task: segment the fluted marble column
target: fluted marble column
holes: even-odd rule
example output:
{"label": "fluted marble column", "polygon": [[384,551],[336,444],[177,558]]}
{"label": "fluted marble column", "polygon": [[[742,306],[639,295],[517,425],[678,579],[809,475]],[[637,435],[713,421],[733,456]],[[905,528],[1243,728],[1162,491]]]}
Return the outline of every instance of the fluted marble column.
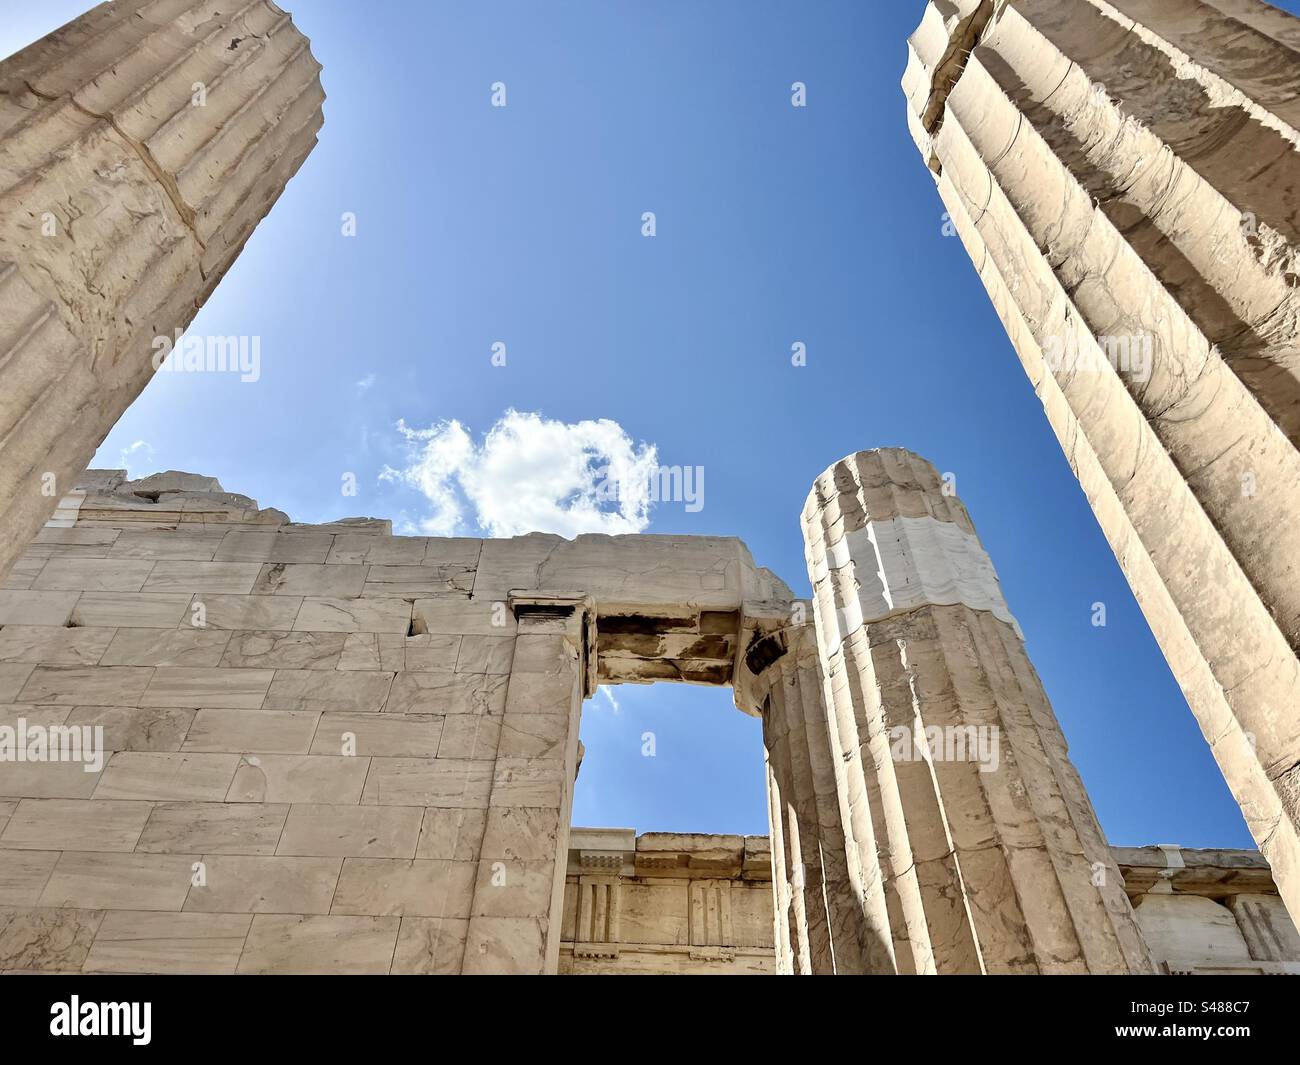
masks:
{"label": "fluted marble column", "polygon": [[904,449],[857,453],[830,468],[815,484],[802,514],[821,654],[841,718],[856,722],[856,735],[841,733],[835,755],[859,767],[867,783],[886,863],[886,891],[904,928],[894,935],[896,949],[911,953],[910,971],[925,973],[1118,973],[1151,971],[1150,960],[1111,854],[985,552],[960,501],[945,492],[933,466]]}
{"label": "fluted marble column", "polygon": [[769,820],[769,841],[772,865],[773,910],[773,934],[777,974],[790,976],[796,972],[797,938],[792,932],[792,886],[787,857],[783,827],[785,820],[780,783],[770,750],[765,750],[765,775]]}
{"label": "fluted marble column", "polygon": [[155,341],[187,326],[312,148],[322,121],[321,69],[289,17],[269,0],[119,0],[102,5],[0,63],[0,579],[75,481],[104,437],[154,373]]}
{"label": "fluted marble column", "polygon": [[895,971],[886,936],[870,934],[871,905],[880,905],[879,927],[885,928],[878,873],[871,871],[865,879],[872,897],[864,901],[861,870],[851,873],[824,699],[824,687],[814,627],[806,621],[765,634],[748,647],[743,696],[762,717],[766,755],[773,866],[774,916],[778,971],[805,974],[851,974]]}
{"label": "fluted marble column", "polygon": [[1300,20],[1255,0],[958,0],[931,4],[911,41],[905,84],[911,127],[957,232],[972,258],[1066,454],[1294,916],[1300,914],[1300,432],[1300,103]]}

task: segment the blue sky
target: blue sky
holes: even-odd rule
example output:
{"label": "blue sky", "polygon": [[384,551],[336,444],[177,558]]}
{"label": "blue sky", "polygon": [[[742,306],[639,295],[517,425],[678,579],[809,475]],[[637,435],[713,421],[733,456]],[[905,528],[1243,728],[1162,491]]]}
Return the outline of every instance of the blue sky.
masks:
{"label": "blue sky", "polygon": [[[301,0],[288,6],[324,68],[326,122],[319,145],[192,326],[192,333],[260,337],[260,377],[161,373],[102,444],[97,465],[201,471],[304,522],[358,514],[390,517],[402,528],[508,531],[512,522],[550,523],[571,534],[581,488],[541,476],[597,445],[623,460],[705,468],[704,507],[668,503],[589,518],[600,528],[738,535],[800,594],[808,594],[798,515],[813,478],[841,456],[871,446],[907,445],[956,475],[1112,843],[1252,846],[1238,812],[1083,497],[959,241],[942,236],[942,203],[906,132],[899,79],[921,0],[800,4],[762,0],[660,0],[654,3]],[[684,831],[767,832],[759,725],[730,706],[730,691],[662,685],[616,688],[586,706],[575,823]],[[86,0],[44,0],[0,17],[0,53],[7,54],[80,13]],[[807,83],[807,107],[791,107],[792,82]],[[1107,626],[1091,625],[1092,603],[1107,604]],[[506,84],[506,107],[491,106],[492,83]],[[656,733],[656,757],[641,756],[645,731]],[[807,366],[790,365],[794,343],[806,344]],[[641,235],[645,211],[655,212],[656,236]],[[345,211],[356,215],[356,236],[341,235]],[[356,474],[357,496],[340,491],[346,474]],[[505,366],[492,365],[495,342],[505,344]]]}

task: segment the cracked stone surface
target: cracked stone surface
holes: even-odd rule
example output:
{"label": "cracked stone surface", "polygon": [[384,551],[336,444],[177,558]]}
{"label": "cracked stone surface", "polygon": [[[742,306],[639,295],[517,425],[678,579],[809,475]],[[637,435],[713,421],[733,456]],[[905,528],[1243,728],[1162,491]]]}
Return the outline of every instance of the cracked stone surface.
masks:
{"label": "cracked stone surface", "polygon": [[267,0],[229,4],[205,0],[121,0],[102,5],[0,63],[0,575],[4,575],[91,458],[96,447],[153,374],[154,340],[188,325],[315,144],[324,96],[307,40],[277,6]]}
{"label": "cracked stone surface", "polygon": [[1260,848],[1269,859],[1292,913],[1300,913],[1300,528],[1300,226],[1300,19],[1255,0],[961,0],[929,5],[912,39],[903,84],[912,134],[1063,448]]}

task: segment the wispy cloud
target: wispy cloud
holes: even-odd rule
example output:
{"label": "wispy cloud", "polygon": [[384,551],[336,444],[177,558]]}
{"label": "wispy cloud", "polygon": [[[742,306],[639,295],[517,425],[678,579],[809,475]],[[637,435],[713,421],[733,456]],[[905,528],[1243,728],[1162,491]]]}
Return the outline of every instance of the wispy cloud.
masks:
{"label": "wispy cloud", "polygon": [[133,480],[157,471],[154,448],[147,441],[137,440],[125,448],[121,449],[119,457],[119,466],[127,471],[128,478]]}
{"label": "wispy cloud", "polygon": [[377,380],[376,374],[370,373],[361,379],[355,382],[354,386],[358,394],[363,394],[373,387]]}
{"label": "wispy cloud", "polygon": [[621,707],[610,686],[604,685],[598,685],[598,693],[604,697],[615,714],[621,713]]}
{"label": "wispy cloud", "polygon": [[636,443],[617,422],[605,419],[567,423],[544,418],[539,414],[508,410],[477,444],[461,421],[451,420],[418,430],[399,422],[397,427],[410,447],[410,462],[400,469],[385,466],[380,478],[419,490],[431,508],[418,525],[426,535],[451,535],[464,530],[469,519],[494,538],[539,531],[571,537],[584,533],[635,533],[644,530],[650,521],[650,485],[658,460],[655,446]]}

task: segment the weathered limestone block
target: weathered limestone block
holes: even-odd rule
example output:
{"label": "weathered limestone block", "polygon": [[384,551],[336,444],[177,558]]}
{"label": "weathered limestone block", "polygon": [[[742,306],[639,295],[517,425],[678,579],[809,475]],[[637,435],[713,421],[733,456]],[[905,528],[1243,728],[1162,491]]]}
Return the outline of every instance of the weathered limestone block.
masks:
{"label": "weathered limestone block", "polygon": [[460,972],[468,930],[468,921],[446,918],[403,917],[390,971],[394,974],[409,975],[454,975]]}
{"label": "weathered limestone block", "polygon": [[591,592],[609,607],[666,604],[688,604],[719,609],[735,608],[744,598],[764,598],[758,591],[777,580],[767,571],[757,568],[741,541],[728,537],[675,537],[587,534],[568,540],[553,534],[533,533],[509,540],[483,540],[473,592],[477,599],[503,599],[512,591],[593,587]]}
{"label": "weathered limestone block", "polygon": [[421,807],[375,806],[350,807],[330,804],[294,804],[289,812],[275,853],[291,855],[331,855],[365,857],[414,857],[423,814]]}
{"label": "weathered limestone block", "polygon": [[933,466],[902,448],[858,453],[833,466],[814,484],[803,513],[820,648],[838,728],[836,756],[860,766],[867,798],[880,809],[858,823],[878,836],[857,842],[863,854],[882,845],[886,894],[903,927],[894,931],[895,950],[919,973],[1101,973],[1150,971],[1151,963],[1110,852],[987,557],[961,502],[944,489]]}
{"label": "weathered limestone block", "polygon": [[1294,87],[1300,78],[1300,21],[1257,0],[966,0],[931,4],[913,40],[904,85],[913,135],[1067,456],[1293,913],[1300,913],[1300,535],[1300,298],[1295,282],[1300,251],[1300,116]]}
{"label": "weathered limestone block", "polygon": [[83,910],[70,907],[56,908],[18,907],[0,907],[0,970],[78,971],[82,966],[105,916],[103,910]]}
{"label": "weathered limestone block", "polygon": [[255,914],[236,971],[240,973],[349,975],[389,973],[401,923],[398,917],[376,917]]}
{"label": "weathered limestone block", "polygon": [[1174,973],[1206,968],[1226,970],[1248,963],[1252,957],[1241,930],[1229,909],[1207,898],[1166,893],[1151,893],[1142,897],[1135,907],[1135,914],[1154,955],[1164,960]]}
{"label": "weathered limestone block", "polygon": [[[258,805],[191,802],[159,802],[154,805],[136,846],[138,852],[270,855],[276,853],[277,843],[281,844],[290,808],[284,804],[264,804]],[[311,853],[324,854],[329,852],[322,850]],[[291,849],[280,853],[294,854]]]}
{"label": "weathered limestone block", "polygon": [[250,914],[152,913],[110,910],[104,917],[85,962],[85,969],[89,972],[191,974],[234,974],[253,918]]}
{"label": "weathered limestone block", "polygon": [[[50,515],[114,423],[152,377],[155,337],[172,338],[190,322],[312,148],[322,121],[319,69],[302,34],[271,0],[226,4],[208,0],[120,0],[100,6],[0,63],[0,576]],[[212,486],[166,474],[145,490],[209,491]]]}

